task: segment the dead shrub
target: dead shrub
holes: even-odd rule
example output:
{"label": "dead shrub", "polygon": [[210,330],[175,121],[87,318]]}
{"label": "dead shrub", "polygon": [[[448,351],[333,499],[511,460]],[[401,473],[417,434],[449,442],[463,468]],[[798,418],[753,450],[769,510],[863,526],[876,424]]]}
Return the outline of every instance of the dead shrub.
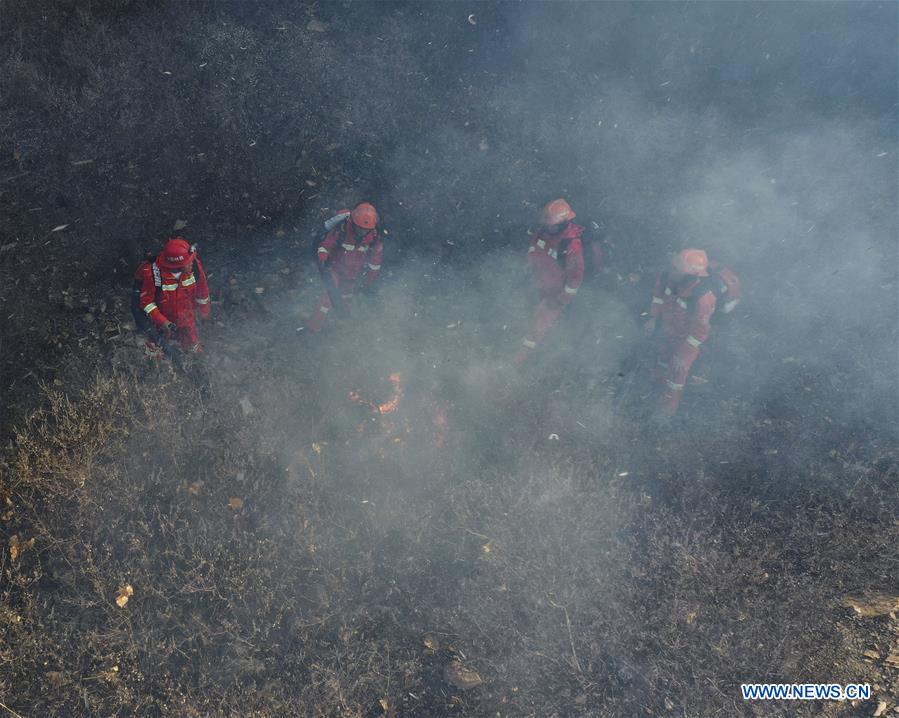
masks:
{"label": "dead shrub", "polygon": [[154,410],[146,405],[154,400],[151,393],[141,391],[123,375],[98,375],[84,388],[69,392],[54,386],[43,385],[44,404],[28,417],[15,433],[16,450],[13,462],[13,490],[35,491],[48,495],[71,495],[73,488],[84,486],[99,461],[114,457],[129,434],[131,421],[141,405],[143,412]]}

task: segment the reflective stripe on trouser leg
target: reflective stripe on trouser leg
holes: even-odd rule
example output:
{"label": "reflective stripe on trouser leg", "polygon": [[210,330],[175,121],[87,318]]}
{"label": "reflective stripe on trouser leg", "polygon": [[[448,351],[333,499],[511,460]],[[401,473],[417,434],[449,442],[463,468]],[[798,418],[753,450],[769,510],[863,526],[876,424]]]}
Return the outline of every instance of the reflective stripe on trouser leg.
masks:
{"label": "reflective stripe on trouser leg", "polygon": [[513,359],[513,363],[517,366],[522,365],[536,348],[536,342],[527,337],[522,342],[522,343]]}
{"label": "reflective stripe on trouser leg", "polygon": [[670,364],[666,378],[665,390],[660,402],[661,410],[670,415],[674,415],[677,411],[684,393],[684,388],[693,364],[701,351],[690,342],[677,342],[669,360]]}
{"label": "reflective stripe on trouser leg", "polygon": [[549,307],[545,300],[541,300],[535,311],[528,334],[514,359],[515,364],[520,366],[542,341],[565,307]]}
{"label": "reflective stripe on trouser leg", "polygon": [[560,306],[556,307],[549,307],[545,300],[541,300],[536,309],[528,336],[532,340],[538,344],[540,343],[563,311],[564,307]]}
{"label": "reflective stripe on trouser leg", "polygon": [[666,382],[666,390],[662,395],[659,402],[659,408],[667,415],[672,416],[677,412],[683,393],[684,385],[672,382],[670,380]]}
{"label": "reflective stripe on trouser leg", "polygon": [[330,297],[326,291],[320,298],[308,322],[308,327],[310,331],[317,332],[321,330],[327,322],[328,316],[327,316],[331,309],[331,304]]}

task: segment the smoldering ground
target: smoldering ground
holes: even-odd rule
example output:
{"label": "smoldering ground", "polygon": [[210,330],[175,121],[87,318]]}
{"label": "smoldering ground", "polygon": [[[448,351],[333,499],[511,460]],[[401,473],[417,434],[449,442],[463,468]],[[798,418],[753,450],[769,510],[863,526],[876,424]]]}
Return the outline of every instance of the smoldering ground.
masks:
{"label": "smoldering ground", "polygon": [[[120,350],[115,361],[128,378],[72,401],[92,410],[75,416],[109,439],[77,451],[53,432],[74,409],[58,398],[27,427],[53,451],[22,439],[15,457],[17,502],[31,486],[59,499],[27,502],[15,531],[45,541],[42,554],[24,554],[7,587],[4,642],[12,707],[66,715],[130,710],[147,714],[504,715],[777,714],[739,702],[741,680],[877,680],[882,697],[894,703],[896,676],[860,660],[869,639],[887,645],[889,624],[854,622],[839,605],[847,591],[895,588],[895,86],[893,5],[389,5],[378,3],[310,7],[227,5],[185,14],[174,57],[224,65],[241,90],[221,79],[166,96],[169,118],[208,98],[215,122],[174,133],[192,157],[165,197],[146,196],[147,207],[188,219],[210,269],[221,326],[207,327],[210,373],[207,397],[181,376],[138,377],[138,358]],[[641,421],[648,390],[629,380],[655,273],[683,246],[701,246],[739,272],[746,295],[734,314],[719,318],[676,423],[662,432]],[[543,202],[561,194],[610,247],[609,271],[590,279],[531,365],[519,373],[509,362],[527,327],[534,300],[525,267],[526,231]],[[363,198],[377,204],[389,234],[380,288],[320,336],[300,329],[322,290],[312,263],[322,219]],[[477,671],[483,683],[465,691],[445,676],[453,659]],[[135,587],[127,621],[108,596],[127,580]],[[138,59],[154,56],[132,28]],[[377,40],[354,42],[361,25]],[[331,31],[304,30],[312,17]]]}

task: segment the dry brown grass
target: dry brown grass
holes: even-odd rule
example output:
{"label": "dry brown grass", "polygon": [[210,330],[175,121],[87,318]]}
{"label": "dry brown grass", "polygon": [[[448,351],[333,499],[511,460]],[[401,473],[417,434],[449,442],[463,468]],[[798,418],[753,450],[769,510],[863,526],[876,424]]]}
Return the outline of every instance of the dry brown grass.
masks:
{"label": "dry brown grass", "polygon": [[[674,708],[692,716],[754,714],[736,698],[740,679],[857,680],[864,665],[851,654],[859,624],[839,602],[845,588],[875,587],[890,565],[891,528],[876,515],[860,516],[837,501],[798,495],[791,506],[745,502],[712,476],[660,474],[638,478],[591,474],[559,450],[529,449],[518,462],[475,470],[453,458],[464,437],[454,435],[445,453],[432,453],[423,472],[420,449],[396,444],[386,457],[376,435],[345,444],[334,437],[314,449],[308,428],[290,421],[291,412],[314,412],[300,385],[247,369],[258,411],[243,418],[233,389],[218,385],[208,401],[181,375],[146,382],[129,373],[98,376],[80,392],[46,388],[42,406],[21,425],[3,481],[4,528],[17,536],[17,555],[4,551],[0,592],[0,688],[6,704],[24,715],[258,715],[364,716],[383,715],[631,715]],[[465,692],[446,682],[443,669],[454,660],[476,670],[485,683]],[[124,606],[116,604],[128,585],[133,591]]]}

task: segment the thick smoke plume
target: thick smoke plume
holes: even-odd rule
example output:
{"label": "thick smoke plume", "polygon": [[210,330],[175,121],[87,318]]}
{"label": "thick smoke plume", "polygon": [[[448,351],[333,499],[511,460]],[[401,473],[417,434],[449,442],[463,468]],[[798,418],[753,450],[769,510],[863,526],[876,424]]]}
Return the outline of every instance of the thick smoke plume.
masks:
{"label": "thick smoke plume", "polygon": [[[0,492],[18,555],[4,574],[0,686],[6,703],[23,714],[451,716],[813,715],[817,707],[761,709],[738,698],[742,680],[873,682],[891,707],[899,698],[895,672],[859,658],[873,639],[885,657],[895,621],[861,625],[844,610],[848,591],[895,595],[897,475],[897,9],[895,4],[443,3],[392,2],[141,4],[106,2],[0,3],[3,157],[0,161],[0,252],[4,385],[11,407]],[[700,247],[738,272],[745,296],[734,313],[718,317],[676,420],[664,427],[647,420],[654,401],[646,377],[654,355],[640,332],[656,275],[684,247]],[[134,261],[176,227],[199,244],[212,284],[215,322],[205,327],[207,375],[201,379],[145,367],[123,303]],[[563,196],[607,254],[528,366],[511,364],[536,304],[524,257],[541,206]],[[314,262],[324,220],[364,199],[378,206],[386,252],[379,284],[355,300],[353,315],[313,335],[307,321],[323,287]],[[132,585],[127,614],[109,597]],[[460,664],[479,676],[467,685],[451,672]]]}

